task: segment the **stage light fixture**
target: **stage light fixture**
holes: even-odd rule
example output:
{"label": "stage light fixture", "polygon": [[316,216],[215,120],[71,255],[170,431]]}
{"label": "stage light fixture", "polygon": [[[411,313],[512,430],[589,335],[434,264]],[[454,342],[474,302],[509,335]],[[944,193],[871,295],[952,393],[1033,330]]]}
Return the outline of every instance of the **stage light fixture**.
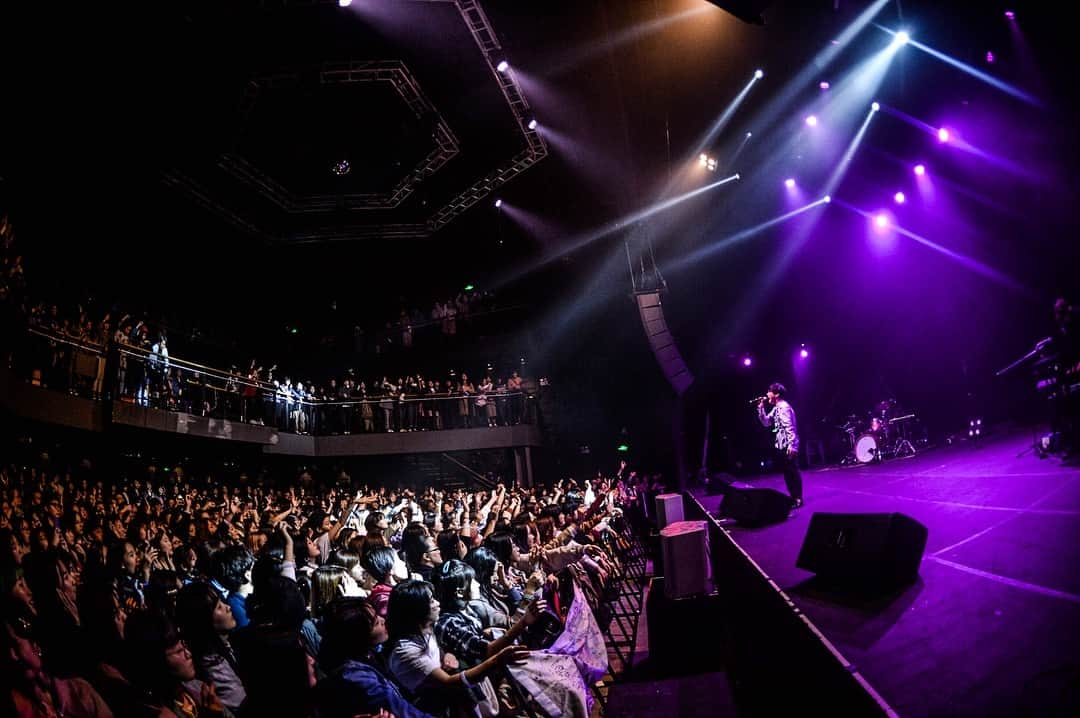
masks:
{"label": "stage light fixture", "polygon": [[949,130],[943,127],[937,131],[937,137],[940,142],[944,143],[948,142],[950,138],[950,134]]}
{"label": "stage light fixture", "polygon": [[509,63],[504,59],[497,63],[496,70],[501,73],[506,73],[509,68]]}
{"label": "stage light fixture", "polygon": [[795,178],[787,178],[784,182],[785,186],[789,189],[793,189],[796,184]]}
{"label": "stage light fixture", "polygon": [[748,131],[746,134],[747,139],[748,138],[752,137],[752,132]]}
{"label": "stage light fixture", "polygon": [[761,79],[764,77],[764,73],[762,69],[757,69],[754,74],[754,78],[757,79]]}
{"label": "stage light fixture", "polygon": [[894,195],[894,201],[898,204],[903,204],[906,202],[906,198],[905,194],[901,191],[897,191]]}
{"label": "stage light fixture", "polygon": [[537,120],[534,118],[529,121],[529,122],[527,126],[529,130],[534,130],[536,129],[538,125]]}
{"label": "stage light fixture", "polygon": [[987,63],[992,65],[995,61],[995,57],[993,51],[987,51],[985,57]]}
{"label": "stage light fixture", "polygon": [[914,168],[915,175],[920,176],[924,176],[926,172],[926,167],[922,164],[917,164]]}
{"label": "stage light fixture", "polygon": [[826,194],[823,198],[823,202],[826,203],[831,203],[831,196]]}
{"label": "stage light fixture", "polygon": [[804,343],[800,348],[799,354],[800,358],[806,360],[809,356],[809,352]]}
{"label": "stage light fixture", "polygon": [[877,229],[882,230],[888,227],[889,221],[888,216],[882,213],[878,213],[874,218],[874,225]]}
{"label": "stage light fixture", "polygon": [[742,365],[745,367],[751,367],[753,363],[752,358],[748,355],[742,359]]}
{"label": "stage light fixture", "polygon": [[872,103],[871,108],[873,112],[876,112],[880,110],[880,104],[876,101]]}
{"label": "stage light fixture", "polygon": [[830,87],[830,83],[827,81],[821,81],[819,84],[819,89],[822,90],[828,90]]}
{"label": "stage light fixture", "polygon": [[901,46],[906,44],[910,41],[910,36],[908,32],[904,31],[900,31],[895,34],[894,43]]}
{"label": "stage light fixture", "polygon": [[499,198],[495,200],[494,205],[495,208],[501,208],[503,202],[501,198]]}
{"label": "stage light fixture", "polygon": [[347,7],[351,5],[352,0],[338,0],[338,2],[339,6],[343,8]]}
{"label": "stage light fixture", "polygon": [[1015,15],[1014,11],[1010,10],[1006,10],[1004,14],[1007,19],[1009,20],[1013,20],[1015,19]]}
{"label": "stage light fixture", "polygon": [[814,115],[810,115],[805,118],[805,123],[807,126],[814,127],[817,125],[818,121],[817,117]]}

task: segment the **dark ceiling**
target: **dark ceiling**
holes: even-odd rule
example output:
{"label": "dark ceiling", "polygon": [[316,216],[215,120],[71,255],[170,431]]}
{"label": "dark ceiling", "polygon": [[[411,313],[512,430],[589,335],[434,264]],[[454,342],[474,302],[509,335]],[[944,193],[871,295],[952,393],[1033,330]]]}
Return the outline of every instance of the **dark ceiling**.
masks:
{"label": "dark ceiling", "polygon": [[[482,4],[545,136],[551,154],[425,238],[407,236],[449,199],[524,149],[523,136],[473,36],[451,2],[357,0],[346,10],[332,2],[208,1],[137,5],[18,3],[4,7],[5,150],[0,159],[3,199],[15,216],[39,281],[217,321],[252,343],[298,318],[314,322],[335,307],[348,318],[394,314],[401,297],[434,298],[472,282],[484,288],[514,276],[502,290],[555,314],[554,348],[597,341],[611,301],[623,301],[630,286],[619,232],[559,257],[582,233],[650,203],[671,173],[700,149],[694,144],[758,66],[769,73],[710,149],[722,157],[778,92],[869,3],[838,0],[772,3],[765,27],[747,26],[705,0],[486,0]],[[979,246],[997,265],[1015,268],[1027,286],[1060,286],[1070,264],[1068,192],[1076,177],[1074,58],[1060,17],[1045,3],[1016,3],[1031,58],[1016,55],[999,4],[911,0],[888,3],[877,18],[884,26],[912,23],[919,38],[957,58],[1040,91],[1050,107],[1034,121],[1020,115],[999,134],[1052,165],[1046,183],[1025,185],[997,180],[980,165],[955,166],[952,180],[987,201],[983,224],[991,240]],[[757,292],[777,247],[764,240],[750,249],[670,275],[672,321],[689,343],[705,345],[716,324]],[[686,205],[657,256],[666,263],[721,233],[755,223],[779,168],[780,142],[766,137],[746,158],[741,185]],[[919,117],[996,107],[1004,98],[939,62],[906,50],[882,86],[882,99]],[[432,108],[417,115],[386,82],[327,82],[324,70],[344,61],[398,63]],[[459,151],[390,209],[361,206],[392,191],[433,151],[439,117],[452,132]],[[921,147],[918,132],[881,123],[859,156],[896,163]],[[868,27],[832,69],[838,76],[882,42],[881,32]],[[1038,203],[1038,229],[1028,232],[1004,210],[1018,197]],[[866,167],[844,186],[853,193],[893,181]],[[617,322],[628,329],[603,347],[620,354],[639,331],[632,311]],[[858,308],[856,288],[830,277],[827,289]],[[764,316],[797,316],[771,297],[758,308]],[[793,107],[817,99],[816,80],[793,97]],[[334,176],[330,167],[343,158],[352,166],[347,176]],[[501,195],[516,214],[494,211],[493,197]],[[998,65],[978,64],[988,48],[998,52]],[[799,275],[827,281],[813,270]]]}

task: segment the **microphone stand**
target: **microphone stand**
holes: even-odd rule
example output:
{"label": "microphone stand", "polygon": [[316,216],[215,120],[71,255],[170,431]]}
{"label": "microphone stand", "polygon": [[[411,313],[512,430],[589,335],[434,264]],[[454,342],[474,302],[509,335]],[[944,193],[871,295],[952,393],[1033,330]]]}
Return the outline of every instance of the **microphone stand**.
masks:
{"label": "microphone stand", "polygon": [[1034,348],[1021,357],[995,373],[995,377],[1000,377],[1011,371],[1025,362],[1033,358],[1038,354],[1053,340],[1050,336],[1039,341]]}
{"label": "microphone stand", "polygon": [[[995,377],[1000,377],[1010,372],[1042,352],[1052,341],[1052,337],[1047,337],[1037,342],[1034,348],[1002,369],[995,373]],[[1033,423],[1031,444],[1022,451],[1017,454],[1015,458],[1020,458],[1030,452],[1034,452],[1040,459],[1046,458],[1046,454],[1043,450],[1038,441],[1037,430]]]}

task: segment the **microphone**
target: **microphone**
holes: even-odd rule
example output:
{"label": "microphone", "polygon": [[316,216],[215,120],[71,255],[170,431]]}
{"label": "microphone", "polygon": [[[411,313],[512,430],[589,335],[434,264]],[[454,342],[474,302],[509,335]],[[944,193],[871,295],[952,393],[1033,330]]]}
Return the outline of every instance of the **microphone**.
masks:
{"label": "microphone", "polygon": [[767,401],[767,397],[765,396],[762,396],[755,398],[748,402],[750,404],[756,404]]}

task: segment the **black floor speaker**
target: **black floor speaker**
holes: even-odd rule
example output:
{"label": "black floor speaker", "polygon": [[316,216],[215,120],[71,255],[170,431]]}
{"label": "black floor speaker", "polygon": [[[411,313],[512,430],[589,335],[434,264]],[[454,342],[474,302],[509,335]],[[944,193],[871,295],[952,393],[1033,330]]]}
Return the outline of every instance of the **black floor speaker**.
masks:
{"label": "black floor speaker", "polygon": [[821,578],[847,584],[861,584],[869,586],[898,586],[913,582],[917,576],[928,537],[928,529],[913,518],[901,513],[814,513],[812,517],[796,563],[798,567],[815,573]]}
{"label": "black floor speaker", "polygon": [[730,485],[726,490],[719,509],[719,517],[724,518],[733,518],[737,523],[748,526],[762,526],[783,521],[788,517],[791,509],[791,498],[782,492],[766,488],[738,488]]}

